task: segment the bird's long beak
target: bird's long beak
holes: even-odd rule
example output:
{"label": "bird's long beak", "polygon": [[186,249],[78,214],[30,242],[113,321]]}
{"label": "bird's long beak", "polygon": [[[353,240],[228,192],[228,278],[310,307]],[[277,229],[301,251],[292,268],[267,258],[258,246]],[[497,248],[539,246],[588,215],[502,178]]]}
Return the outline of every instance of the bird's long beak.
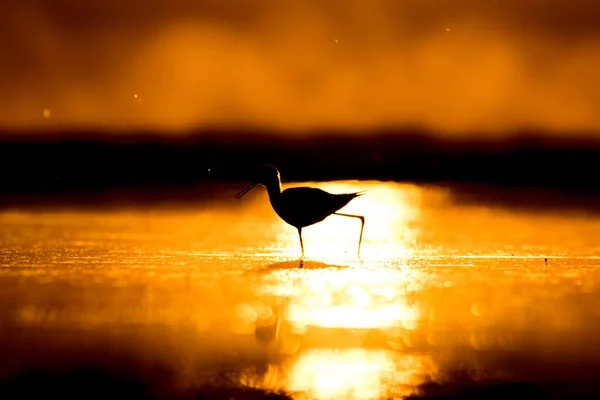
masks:
{"label": "bird's long beak", "polygon": [[235,196],[237,199],[241,199],[241,197],[242,197],[257,185],[256,183],[252,183],[249,185],[240,192]]}

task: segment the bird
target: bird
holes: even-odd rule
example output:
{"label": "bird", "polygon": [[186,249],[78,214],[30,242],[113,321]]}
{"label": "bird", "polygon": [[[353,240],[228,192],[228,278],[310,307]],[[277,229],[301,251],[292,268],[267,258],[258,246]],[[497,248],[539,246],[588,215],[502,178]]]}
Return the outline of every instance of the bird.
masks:
{"label": "bird", "polygon": [[307,187],[298,187],[288,188],[282,191],[280,173],[276,167],[270,164],[265,164],[258,168],[251,183],[235,196],[239,200],[253,188],[258,185],[264,186],[267,190],[270,202],[277,215],[284,221],[297,229],[303,258],[305,254],[302,235],[302,229],[322,221],[331,215],[355,218],[361,220],[361,227],[358,245],[358,257],[360,252],[365,222],[364,216],[336,212],[352,200],[364,194],[364,191],[351,193],[333,194],[317,188]]}

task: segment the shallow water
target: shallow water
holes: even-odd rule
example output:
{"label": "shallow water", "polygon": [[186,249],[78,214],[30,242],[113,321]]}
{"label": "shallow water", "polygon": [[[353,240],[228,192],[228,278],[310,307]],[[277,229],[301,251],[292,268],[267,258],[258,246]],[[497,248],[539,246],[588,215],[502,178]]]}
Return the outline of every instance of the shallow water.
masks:
{"label": "shallow water", "polygon": [[362,255],[356,255],[360,223],[355,219],[334,216],[303,231],[307,259],[300,264],[297,231],[277,218],[262,189],[256,189],[239,202],[230,199],[244,184],[221,187],[216,201],[138,208],[30,210],[13,207],[0,212],[0,355],[0,376],[4,382],[32,382],[31,371],[55,377],[84,369],[115,374],[160,398],[208,394],[222,398],[262,396],[267,391],[294,398],[395,398],[411,396],[476,395],[486,388],[505,395],[580,395],[600,393],[595,379],[600,371],[600,341],[596,340],[600,319],[600,217],[585,208],[548,207],[550,198],[539,195],[540,208],[519,204],[520,192],[513,192],[510,205],[462,195],[454,188],[424,187],[382,182],[307,183],[334,192],[368,190],[367,194],[351,202],[343,211],[366,216]]}

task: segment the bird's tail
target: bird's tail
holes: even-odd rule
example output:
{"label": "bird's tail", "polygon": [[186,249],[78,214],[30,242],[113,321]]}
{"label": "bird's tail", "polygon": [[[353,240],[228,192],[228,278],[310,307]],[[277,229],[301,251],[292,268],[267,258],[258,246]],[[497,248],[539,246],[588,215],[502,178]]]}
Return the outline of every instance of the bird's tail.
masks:
{"label": "bird's tail", "polygon": [[349,195],[351,199],[358,197],[366,193],[368,191],[359,191],[361,192],[347,193],[346,194],[348,197]]}

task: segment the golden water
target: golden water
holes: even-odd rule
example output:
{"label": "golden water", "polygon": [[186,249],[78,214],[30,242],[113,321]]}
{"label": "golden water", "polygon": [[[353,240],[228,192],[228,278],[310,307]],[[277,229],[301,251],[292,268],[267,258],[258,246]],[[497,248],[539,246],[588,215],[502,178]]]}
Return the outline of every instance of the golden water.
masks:
{"label": "golden water", "polygon": [[[59,370],[89,366],[123,370],[160,394],[206,387],[238,387],[282,391],[295,398],[385,398],[424,394],[436,387],[450,388],[457,382],[471,385],[500,382],[527,382],[541,385],[558,382],[580,388],[591,384],[600,369],[600,341],[595,339],[600,322],[600,220],[594,214],[566,209],[533,209],[480,201],[466,202],[449,189],[376,182],[335,182],[310,184],[334,192],[368,190],[367,194],[351,202],[343,211],[367,217],[360,259],[356,255],[360,223],[356,219],[333,216],[303,231],[307,259],[300,269],[298,233],[274,215],[263,189],[256,189],[238,202],[230,199],[244,184],[222,191],[223,201],[139,209],[34,211],[7,209],[0,213],[0,355],[0,378],[10,378],[34,369]],[[154,366],[170,373],[153,375]]]}

